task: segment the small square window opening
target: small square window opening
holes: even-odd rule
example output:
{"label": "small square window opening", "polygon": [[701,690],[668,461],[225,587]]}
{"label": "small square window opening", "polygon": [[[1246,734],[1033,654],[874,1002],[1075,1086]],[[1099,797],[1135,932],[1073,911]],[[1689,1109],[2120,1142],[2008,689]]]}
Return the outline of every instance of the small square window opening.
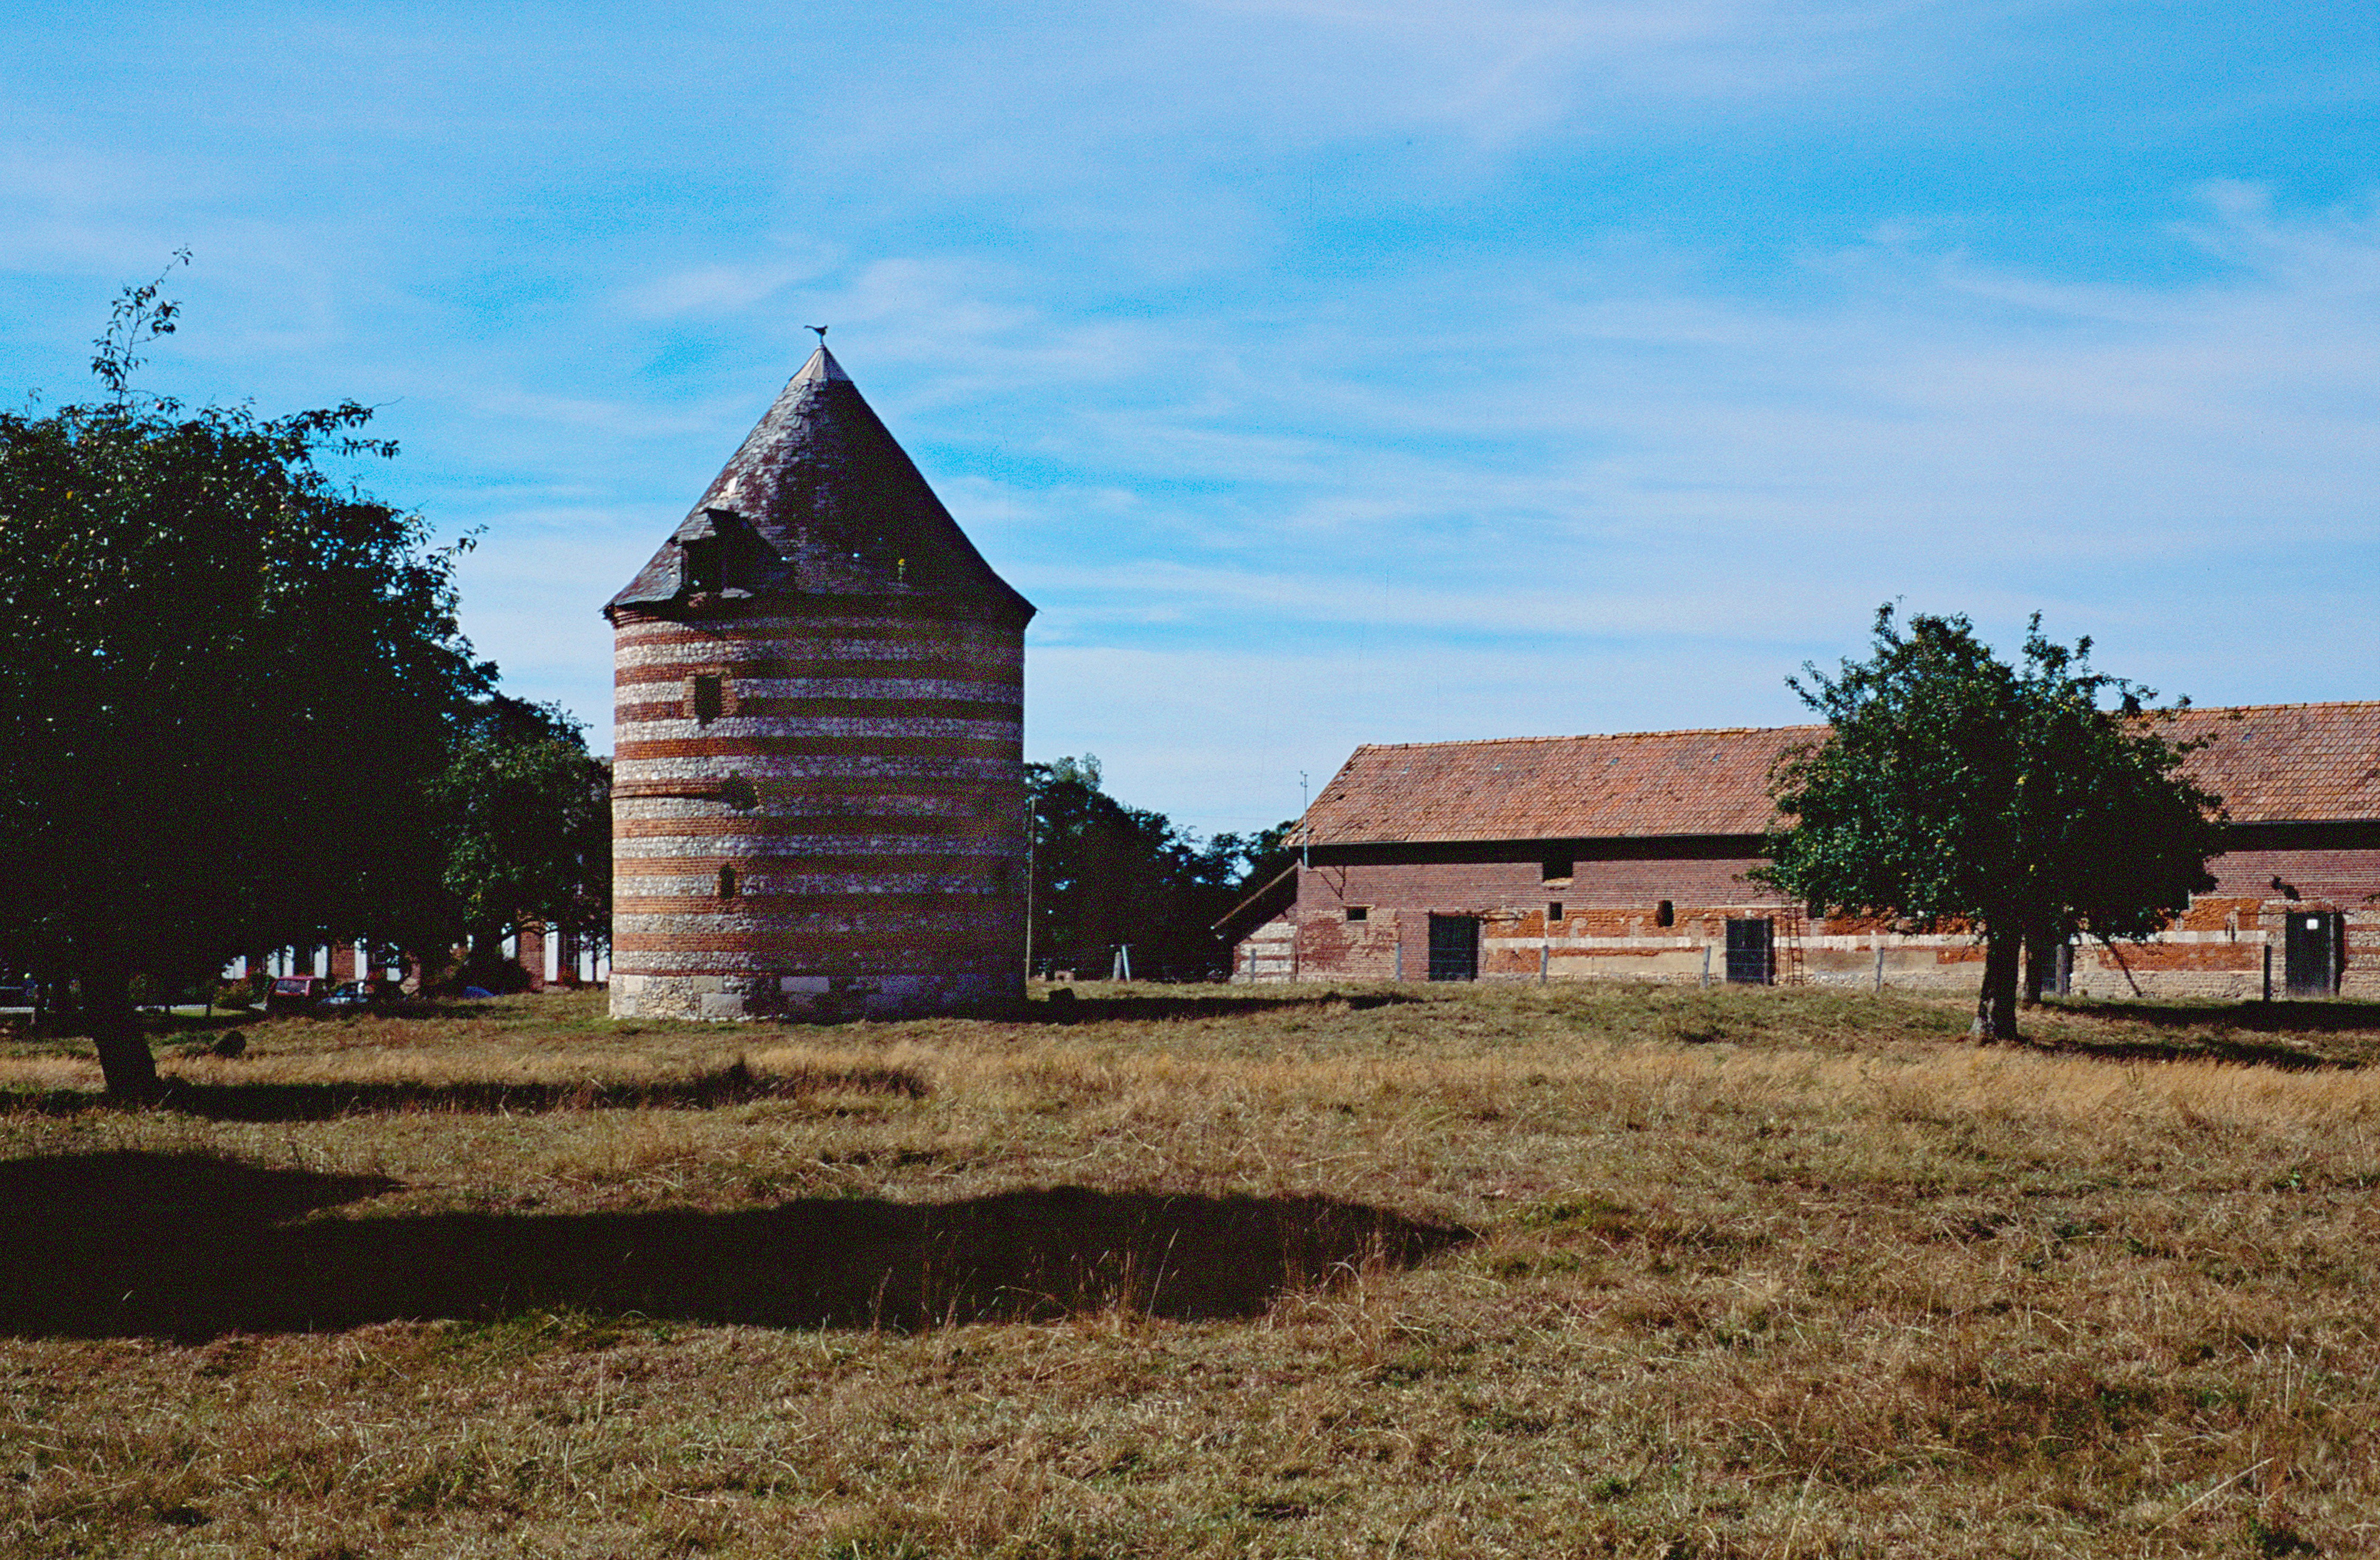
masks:
{"label": "small square window opening", "polygon": [[1565,918],[1563,902],[1549,902],[1547,908],[1547,919],[1548,923],[1562,921]]}
{"label": "small square window opening", "polygon": [[698,725],[709,725],[722,716],[724,704],[724,678],[717,674],[697,674],[691,680],[691,715]]}
{"label": "small square window opening", "polygon": [[717,882],[717,895],[719,898],[727,899],[735,897],[739,890],[738,879],[735,867],[723,864],[719,868]]}
{"label": "small square window opening", "polygon": [[1574,860],[1570,857],[1548,857],[1544,859],[1542,876],[1545,881],[1568,880],[1573,876]]}
{"label": "small square window opening", "polygon": [[1662,927],[1672,927],[1675,923],[1675,911],[1673,902],[1666,899],[1658,902],[1657,908],[1656,919],[1657,925]]}
{"label": "small square window opening", "polygon": [[1368,920],[1368,907],[1352,905],[1345,907],[1345,920],[1350,922],[1359,922]]}

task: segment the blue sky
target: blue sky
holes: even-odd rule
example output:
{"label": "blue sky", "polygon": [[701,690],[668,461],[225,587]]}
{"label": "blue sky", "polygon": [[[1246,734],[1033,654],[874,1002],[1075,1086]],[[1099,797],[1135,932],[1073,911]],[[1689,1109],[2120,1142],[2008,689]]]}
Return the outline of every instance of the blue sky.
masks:
{"label": "blue sky", "polygon": [[803,357],[814,322],[988,556],[1043,610],[1028,639],[1027,754],[1099,753],[1114,793],[1208,832],[1278,821],[1357,743],[1794,721],[1786,674],[1860,651],[1876,603],[1965,612],[2006,647],[2035,608],[2054,634],[2095,636],[2102,665],[2207,703],[2379,697],[2380,14],[2367,5],[1465,4],[882,5],[777,6],[278,6],[23,7],[0,21],[0,395],[77,398],[111,296],[188,245],[183,331],[154,354],[151,388],[285,410],[350,396],[375,404],[405,455],[367,480],[446,532],[482,530],[466,570],[466,627],[517,693],[562,701],[609,744],[608,633],[595,611],[669,530]]}

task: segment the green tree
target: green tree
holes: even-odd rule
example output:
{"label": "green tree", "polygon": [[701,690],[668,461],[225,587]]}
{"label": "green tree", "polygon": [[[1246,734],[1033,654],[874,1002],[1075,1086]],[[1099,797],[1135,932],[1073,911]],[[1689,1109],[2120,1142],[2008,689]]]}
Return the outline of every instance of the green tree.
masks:
{"label": "green tree", "polygon": [[432,548],[423,521],[334,481],[324,457],[393,457],[395,445],[362,436],[371,411],[354,403],[266,420],[241,407],[186,408],[130,390],[137,347],[174,329],[174,308],[151,286],[127,290],[93,364],[113,395],[102,403],[0,414],[0,948],[49,980],[73,978],[112,1092],[152,1089],[155,1067],[130,1005],[135,975],[190,980],[252,947],[431,934],[441,908],[442,832],[428,782],[448,763],[448,722],[491,682],[455,627],[453,548]]}
{"label": "green tree", "polygon": [[610,763],[587,750],[581,725],[556,706],[529,703],[497,694],[479,702],[455,723],[451,759],[432,790],[448,835],[443,878],[454,926],[445,945],[468,944],[466,975],[479,983],[516,981],[518,969],[504,958],[501,945],[529,919],[543,923],[550,933],[601,934],[609,929],[611,880]]}
{"label": "green tree", "polygon": [[2036,996],[2043,954],[2081,932],[2104,940],[2150,935],[2212,884],[2204,862],[2222,849],[2221,802],[2181,772],[2191,743],[2168,740],[2161,730],[2188,701],[2155,709],[2155,692],[2090,668],[2088,638],[2069,648],[2042,636],[2037,614],[2029,627],[2021,667],[1998,660],[1962,616],[1912,615],[1903,630],[1888,605],[1876,618],[1874,654],[1829,677],[1809,666],[1789,685],[1829,723],[1827,737],[1787,755],[1770,779],[1781,823],[1767,837],[1761,881],[1816,907],[1974,929],[1987,947],[1973,1032],[1986,1039],[2016,1038],[2020,953],[2033,948]]}
{"label": "green tree", "polygon": [[1194,976],[1220,967],[1227,955],[1210,925],[1235,901],[1253,858],[1279,841],[1280,830],[1249,838],[1225,832],[1206,839],[1178,827],[1163,813],[1128,806],[1102,792],[1099,761],[1088,754],[1027,765],[1032,835],[1033,898],[1031,942],[1037,962],[1051,961],[1102,972],[1116,945],[1130,945],[1136,973]]}
{"label": "green tree", "polygon": [[1290,819],[1248,835],[1221,835],[1215,837],[1218,846],[1229,842],[1235,860],[1245,864],[1237,885],[1232,891],[1234,902],[1264,885],[1299,860],[1299,852],[1293,842],[1301,820]]}

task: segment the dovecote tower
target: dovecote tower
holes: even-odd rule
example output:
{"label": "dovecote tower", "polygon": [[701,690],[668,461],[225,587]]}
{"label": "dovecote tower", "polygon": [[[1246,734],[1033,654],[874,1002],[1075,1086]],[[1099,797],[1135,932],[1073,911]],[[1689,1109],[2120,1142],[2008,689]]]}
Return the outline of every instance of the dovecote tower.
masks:
{"label": "dovecote tower", "polygon": [[822,343],[650,562],[603,609],[615,632],[614,904],[611,1012],[616,1017],[724,1018],[929,1012],[1022,994],[1026,807],[1021,742],[1023,632],[1035,609],[990,568]]}

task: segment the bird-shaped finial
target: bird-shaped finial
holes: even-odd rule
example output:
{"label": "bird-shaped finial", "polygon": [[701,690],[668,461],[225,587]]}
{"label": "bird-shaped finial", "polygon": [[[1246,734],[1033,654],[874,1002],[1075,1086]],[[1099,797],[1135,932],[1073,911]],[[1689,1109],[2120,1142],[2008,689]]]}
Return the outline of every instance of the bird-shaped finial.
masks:
{"label": "bird-shaped finial", "polygon": [[827,332],[831,327],[827,325],[812,325],[805,327],[811,330],[818,335],[820,347],[823,347]]}

